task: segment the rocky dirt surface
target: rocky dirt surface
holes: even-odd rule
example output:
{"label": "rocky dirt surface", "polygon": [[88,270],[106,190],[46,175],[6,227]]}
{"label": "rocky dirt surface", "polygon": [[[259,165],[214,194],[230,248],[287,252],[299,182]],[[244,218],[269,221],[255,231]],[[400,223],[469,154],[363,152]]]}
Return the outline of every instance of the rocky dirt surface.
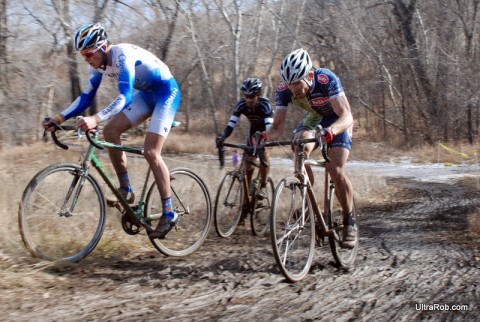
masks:
{"label": "rocky dirt surface", "polygon": [[[168,258],[157,252],[144,234],[133,236],[125,235],[120,226],[118,213],[110,209],[108,215],[108,224],[102,241],[90,256],[77,264],[57,264],[33,259],[23,246],[18,230],[17,210],[22,191],[34,173],[52,162],[79,158],[78,154],[59,158],[60,151],[36,147],[36,153],[24,148],[1,154],[0,163],[1,196],[3,225],[0,229],[0,311],[2,321],[352,321],[476,321],[480,312],[480,177],[477,167],[416,166],[415,170],[395,172],[402,166],[368,163],[348,168],[355,188],[360,217],[361,238],[356,266],[347,272],[336,268],[328,246],[318,248],[310,276],[296,284],[287,283],[276,267],[269,239],[252,236],[248,226],[238,228],[231,238],[225,239],[216,236],[213,227],[207,240],[197,252],[185,258]],[[169,166],[188,166],[197,170],[206,179],[213,199],[222,174],[213,160],[196,161],[190,157],[169,157]],[[288,173],[279,166],[272,171],[272,176],[277,180]]]}

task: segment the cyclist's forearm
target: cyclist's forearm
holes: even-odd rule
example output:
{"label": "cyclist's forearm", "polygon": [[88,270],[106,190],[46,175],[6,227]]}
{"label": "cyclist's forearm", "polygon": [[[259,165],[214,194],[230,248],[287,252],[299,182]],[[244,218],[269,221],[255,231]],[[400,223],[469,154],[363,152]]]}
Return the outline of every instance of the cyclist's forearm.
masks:
{"label": "cyclist's forearm", "polygon": [[353,115],[352,117],[350,106],[347,99],[345,95],[341,95],[336,99],[331,101],[334,111],[339,117],[330,127],[335,135],[336,134],[343,132],[353,125],[353,120]]}
{"label": "cyclist's forearm", "polygon": [[224,138],[228,138],[231,134],[233,132],[233,128],[231,126],[227,125],[224,130],[223,129],[222,135]]}
{"label": "cyclist's forearm", "polygon": [[270,127],[271,128],[264,133],[267,135],[267,140],[270,141],[278,140],[282,135],[283,133],[283,126],[279,127],[281,128],[275,128],[274,126]]}
{"label": "cyclist's forearm", "polygon": [[63,117],[63,121],[75,116],[79,115],[92,104],[97,90],[101,82],[102,77],[102,73],[92,71],[89,79],[83,91],[75,100],[69,107],[60,113]]}
{"label": "cyclist's forearm", "polygon": [[90,106],[93,100],[93,96],[88,95],[90,94],[82,93],[70,106],[59,114],[63,116],[63,121],[66,120],[70,119],[72,117],[79,115],[86,109]]}
{"label": "cyclist's forearm", "polygon": [[101,121],[103,121],[112,117],[118,113],[125,107],[126,107],[126,100],[125,95],[121,94],[117,96],[117,97],[112,103],[98,113],[97,115]]}
{"label": "cyclist's forearm", "polygon": [[279,139],[282,135],[285,127],[286,115],[286,110],[282,109],[277,109],[273,122],[273,123],[265,133],[267,136],[267,140],[271,141]]}

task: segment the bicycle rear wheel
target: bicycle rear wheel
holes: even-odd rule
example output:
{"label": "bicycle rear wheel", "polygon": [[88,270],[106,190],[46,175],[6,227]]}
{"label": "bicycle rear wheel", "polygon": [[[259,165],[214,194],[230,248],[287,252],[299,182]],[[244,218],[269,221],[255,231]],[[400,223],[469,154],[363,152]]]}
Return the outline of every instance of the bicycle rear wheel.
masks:
{"label": "bicycle rear wheel", "polygon": [[342,208],[336,197],[334,187],[331,185],[329,193],[329,212],[327,216],[327,224],[329,228],[337,230],[338,239],[333,236],[329,237],[329,243],[334,259],[339,266],[345,268],[350,268],[353,264],[355,260],[358,248],[359,235],[358,234],[358,219],[357,221],[355,202],[353,208],[354,216],[357,227],[357,233],[356,244],[352,249],[342,248],[341,245],[343,238],[342,230],[343,224],[343,215]]}
{"label": "bicycle rear wheel", "polygon": [[251,216],[251,226],[253,234],[261,237],[265,235],[268,231],[270,224],[270,216],[273,199],[274,189],[274,184],[272,179],[268,177],[267,186],[268,198],[259,201],[255,196],[254,203],[254,212]]}
{"label": "bicycle rear wheel", "polygon": [[[276,262],[284,276],[291,282],[296,282],[302,280],[309,272],[313,260],[315,243],[315,231],[313,213],[307,196],[303,194],[302,183],[296,178],[284,178],[279,183],[276,188],[274,196],[270,221],[270,234],[272,247]],[[302,208],[304,211],[302,215]]]}
{"label": "bicycle rear wheel", "polygon": [[220,237],[229,237],[235,230],[242,214],[242,209],[244,197],[244,192],[242,187],[243,183],[243,178],[238,171],[231,171],[226,173],[218,189],[215,202],[214,217],[215,228],[217,233]]}
{"label": "bicycle rear wheel", "polygon": [[[194,252],[202,245],[208,234],[211,223],[211,202],[208,190],[202,179],[191,170],[182,168],[177,168],[170,172],[171,179],[172,203],[179,219],[177,223],[164,239],[150,239],[153,245],[163,254],[167,256],[186,256]],[[148,192],[146,203],[145,214],[147,217],[162,212],[162,205],[161,198],[156,183],[154,182]]]}
{"label": "bicycle rear wheel", "polygon": [[18,216],[21,236],[25,245],[32,255],[45,260],[75,262],[85,257],[96,247],[103,233],[105,225],[105,199],[97,182],[90,174],[85,176],[81,167],[74,164],[57,164],[46,168],[35,175],[26,188],[23,194],[19,209]]}

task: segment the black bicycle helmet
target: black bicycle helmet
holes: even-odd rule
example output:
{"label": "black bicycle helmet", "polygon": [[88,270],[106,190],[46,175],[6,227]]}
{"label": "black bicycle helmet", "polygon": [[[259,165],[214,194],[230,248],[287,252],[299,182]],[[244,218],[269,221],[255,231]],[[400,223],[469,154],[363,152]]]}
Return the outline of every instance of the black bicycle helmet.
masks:
{"label": "black bicycle helmet", "polygon": [[251,95],[260,93],[262,89],[262,82],[257,78],[252,77],[245,79],[240,87],[241,91],[246,95]]}

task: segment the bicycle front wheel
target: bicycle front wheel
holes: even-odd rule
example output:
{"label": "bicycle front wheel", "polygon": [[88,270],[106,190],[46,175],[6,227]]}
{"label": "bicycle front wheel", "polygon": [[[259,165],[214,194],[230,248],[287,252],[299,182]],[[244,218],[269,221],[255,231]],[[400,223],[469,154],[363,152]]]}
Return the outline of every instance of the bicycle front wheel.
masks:
{"label": "bicycle front wheel", "polygon": [[268,231],[270,224],[270,216],[273,199],[274,189],[274,184],[272,179],[268,178],[267,184],[266,188],[267,188],[268,197],[260,200],[255,195],[254,206],[254,212],[251,216],[251,226],[253,234],[261,237],[265,235]]}
{"label": "bicycle front wheel", "polygon": [[18,216],[21,236],[25,245],[32,255],[45,260],[75,262],[85,257],[96,247],[103,233],[105,225],[105,199],[97,182],[90,174],[86,175],[80,166],[73,164],[57,164],[46,168],[35,175],[26,188],[23,194],[19,209]]}
{"label": "bicycle front wheel", "polygon": [[[178,168],[171,171],[170,174],[172,197],[172,205],[179,218],[177,223],[164,239],[150,239],[153,245],[163,254],[167,256],[186,256],[194,252],[202,245],[208,234],[211,223],[211,202],[208,190],[202,179],[191,170],[182,168]],[[145,214],[147,217],[163,211],[161,199],[156,183],[154,182],[148,192],[146,203]]]}
{"label": "bicycle front wheel", "polygon": [[242,209],[244,197],[243,184],[243,176],[237,171],[229,171],[224,177],[218,189],[215,202],[214,217],[215,228],[219,236],[225,238],[230,236],[235,230],[242,214]]}
{"label": "bicycle front wheel", "polygon": [[309,272],[313,260],[315,243],[315,231],[313,213],[308,198],[304,193],[303,184],[296,178],[285,178],[280,181],[275,190],[270,221],[270,234],[272,247],[276,262],[282,273],[290,282],[297,282],[303,279]]}
{"label": "bicycle front wheel", "polygon": [[343,227],[343,215],[342,208],[335,194],[335,189],[332,185],[328,194],[329,212],[327,218],[327,224],[329,228],[337,231],[337,237],[333,236],[329,237],[329,242],[332,253],[337,265],[344,268],[350,268],[354,263],[357,254],[359,237],[358,222],[355,204],[353,206],[353,214],[357,227],[356,243],[352,249],[342,248],[341,246],[343,239],[342,229]]}

